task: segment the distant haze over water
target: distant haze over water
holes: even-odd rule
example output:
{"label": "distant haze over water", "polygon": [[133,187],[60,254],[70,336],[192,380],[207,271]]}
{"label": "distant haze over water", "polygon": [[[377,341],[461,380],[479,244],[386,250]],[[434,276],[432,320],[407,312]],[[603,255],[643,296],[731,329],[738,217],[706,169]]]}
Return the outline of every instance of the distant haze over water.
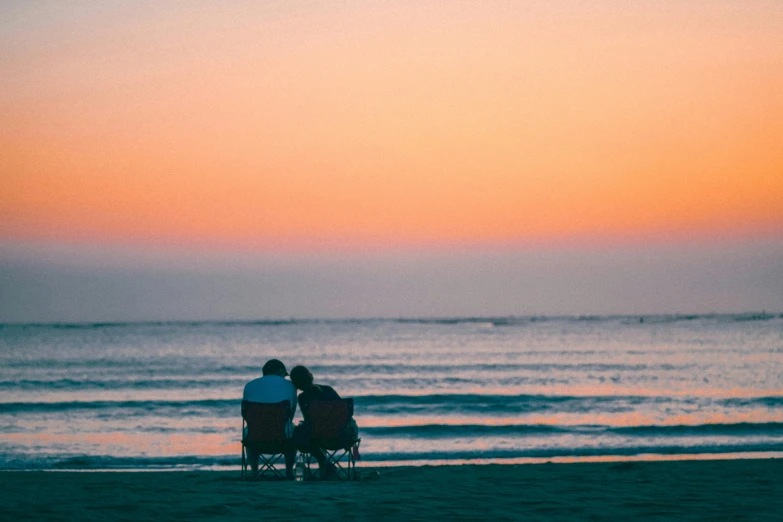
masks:
{"label": "distant haze over water", "polygon": [[609,245],[586,244],[471,247],[302,252],[246,251],[136,247],[0,242],[0,322],[41,323],[201,320],[244,320],[305,318],[442,317],[564,315],[737,313],[750,311],[783,312],[783,241],[773,239],[740,241]]}

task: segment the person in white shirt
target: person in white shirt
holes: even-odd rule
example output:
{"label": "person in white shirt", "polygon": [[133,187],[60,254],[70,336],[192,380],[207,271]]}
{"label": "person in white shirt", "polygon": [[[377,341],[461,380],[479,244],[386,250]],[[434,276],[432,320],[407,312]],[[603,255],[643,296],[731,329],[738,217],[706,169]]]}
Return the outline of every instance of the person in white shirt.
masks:
{"label": "person in white shirt", "polygon": [[[247,383],[244,388],[243,401],[262,403],[278,403],[288,399],[290,406],[290,415],[286,427],[286,434],[290,439],[293,434],[293,425],[292,420],[296,411],[297,401],[297,392],[291,381],[286,379],[288,373],[283,363],[277,359],[270,359],[263,367],[262,372],[263,376]],[[292,442],[290,449],[285,451],[286,478],[293,479],[293,468],[296,450]],[[247,450],[251,468],[254,474],[257,470],[259,455],[248,446]]]}

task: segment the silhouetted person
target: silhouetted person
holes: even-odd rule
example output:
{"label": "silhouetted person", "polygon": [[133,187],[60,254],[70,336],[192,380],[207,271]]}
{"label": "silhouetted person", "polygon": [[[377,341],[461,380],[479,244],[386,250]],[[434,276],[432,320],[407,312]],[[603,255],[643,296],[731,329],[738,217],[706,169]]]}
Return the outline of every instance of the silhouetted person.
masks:
{"label": "silhouetted person", "polygon": [[[309,416],[309,406],[312,401],[328,401],[341,399],[338,393],[330,386],[321,384],[315,384],[313,376],[305,366],[295,366],[291,372],[291,380],[294,386],[302,392],[298,396],[298,403],[303,415],[304,419],[294,430],[294,440],[298,449],[303,452],[307,452],[315,457],[319,464],[319,471],[322,478],[329,476],[334,473],[333,465],[326,466],[326,457],[322,449],[310,442],[312,427]],[[350,419],[349,431],[354,433],[358,432],[354,420]]]}
{"label": "silhouetted person", "polygon": [[[278,403],[288,399],[290,406],[290,415],[286,427],[286,436],[291,439],[294,431],[292,420],[296,410],[296,390],[292,382],[285,378],[288,374],[283,363],[276,359],[270,359],[263,367],[262,372],[263,376],[247,383],[244,388],[243,400],[258,403]],[[292,440],[289,448],[285,452],[286,478],[293,479],[293,468],[296,450]],[[259,454],[249,447],[247,449],[250,466],[254,474],[258,468]]]}

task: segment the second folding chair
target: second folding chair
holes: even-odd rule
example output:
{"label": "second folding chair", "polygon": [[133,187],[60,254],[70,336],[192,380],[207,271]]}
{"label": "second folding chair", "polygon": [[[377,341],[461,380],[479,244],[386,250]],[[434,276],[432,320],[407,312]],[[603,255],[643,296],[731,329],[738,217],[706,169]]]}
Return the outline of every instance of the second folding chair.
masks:
{"label": "second folding chair", "polygon": [[[361,440],[357,435],[356,431],[351,429],[353,424],[354,402],[352,398],[338,400],[326,401],[312,401],[309,406],[309,416],[312,427],[310,443],[322,449],[326,458],[325,466],[333,466],[337,477],[342,480],[356,480],[356,461],[359,457],[359,447]],[[307,462],[309,467],[311,460],[308,456]]]}

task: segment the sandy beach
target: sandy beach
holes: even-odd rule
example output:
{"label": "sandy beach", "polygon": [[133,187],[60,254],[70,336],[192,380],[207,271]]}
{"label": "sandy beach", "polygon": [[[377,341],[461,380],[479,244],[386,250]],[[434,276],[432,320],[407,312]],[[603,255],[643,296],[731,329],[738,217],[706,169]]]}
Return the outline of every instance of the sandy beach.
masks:
{"label": "sandy beach", "polygon": [[320,520],[380,520],[484,519],[501,520],[538,519],[713,519],[780,520],[783,515],[783,459],[761,460],[637,462],[523,465],[447,466],[382,468],[378,480],[366,479],[373,467],[362,467],[364,479],[353,483],[329,482],[241,482],[238,472],[0,472],[0,517],[4,520],[143,520],[155,519],[214,520],[286,519],[314,515]]}

